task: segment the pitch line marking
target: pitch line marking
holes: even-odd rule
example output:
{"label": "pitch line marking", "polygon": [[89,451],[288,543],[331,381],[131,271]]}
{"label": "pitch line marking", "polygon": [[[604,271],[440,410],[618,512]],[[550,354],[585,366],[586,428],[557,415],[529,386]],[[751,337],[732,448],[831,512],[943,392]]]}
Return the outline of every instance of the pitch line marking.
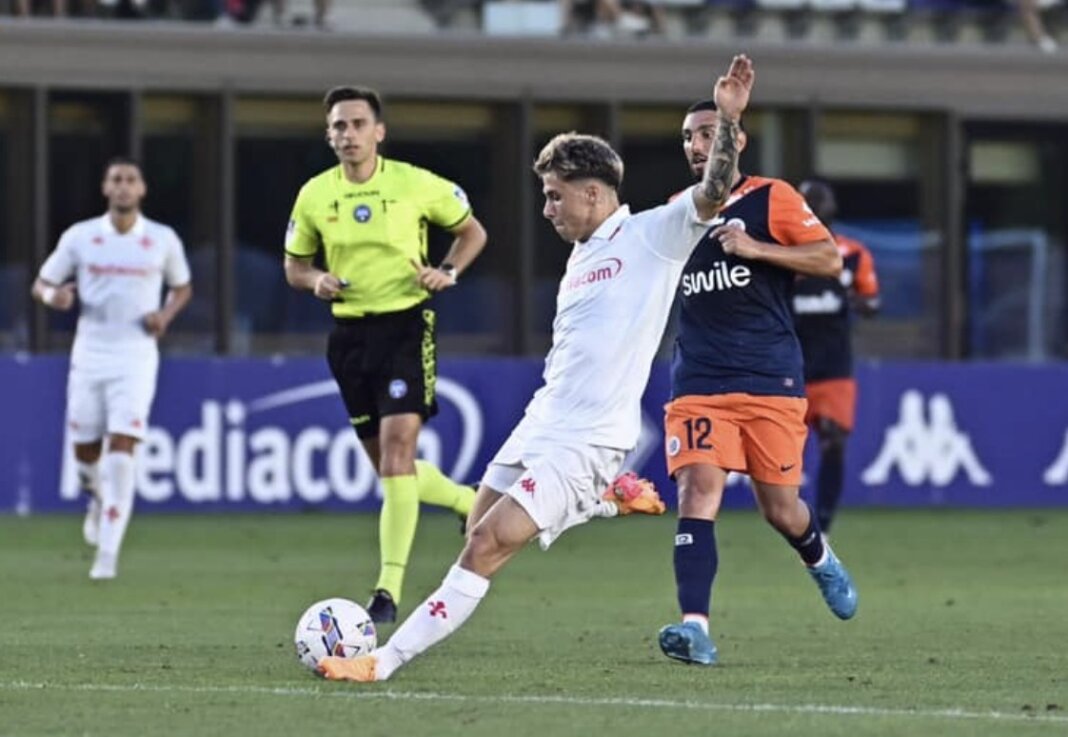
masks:
{"label": "pitch line marking", "polygon": [[596,707],[603,706],[753,713],[778,713],[855,716],[903,717],[1047,724],[1068,724],[1068,716],[1053,714],[1036,714],[956,709],[892,709],[875,707],[808,704],[795,705],[766,703],[738,704],[660,699],[622,698],[591,698],[544,695],[478,695],[384,690],[380,691],[339,691],[305,687],[221,686],[196,686],[135,684],[72,684],[14,681],[0,684],[0,691],[60,690],[84,692],[226,694],[238,694],[327,698],[347,700],[435,701],[483,704],[518,704]]}

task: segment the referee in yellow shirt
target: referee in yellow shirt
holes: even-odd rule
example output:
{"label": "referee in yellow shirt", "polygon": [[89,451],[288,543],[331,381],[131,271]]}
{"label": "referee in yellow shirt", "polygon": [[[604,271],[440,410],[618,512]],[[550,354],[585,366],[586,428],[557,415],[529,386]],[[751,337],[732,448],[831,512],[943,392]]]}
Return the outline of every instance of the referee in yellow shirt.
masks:
{"label": "referee in yellow shirt", "polygon": [[[474,500],[474,491],[447,478],[437,467],[415,458],[417,438],[424,421],[436,413],[435,387],[436,375],[435,313],[425,305],[431,294],[451,287],[484,247],[487,236],[459,186],[424,169],[382,157],[377,151],[386,134],[379,95],[372,89],[341,86],[328,91],[324,99],[327,121],[326,139],[340,163],[307,181],[298,194],[284,240],[286,282],[331,303],[336,325],[329,337],[327,357],[355,431],[378,471],[385,494],[380,520],[380,575],[367,609],[375,622],[395,622],[405,569],[416,530],[420,502],[447,507],[466,517]],[[444,260],[435,267],[428,265],[427,222],[451,231],[456,237]],[[323,249],[327,272],[314,266],[313,257]]]}

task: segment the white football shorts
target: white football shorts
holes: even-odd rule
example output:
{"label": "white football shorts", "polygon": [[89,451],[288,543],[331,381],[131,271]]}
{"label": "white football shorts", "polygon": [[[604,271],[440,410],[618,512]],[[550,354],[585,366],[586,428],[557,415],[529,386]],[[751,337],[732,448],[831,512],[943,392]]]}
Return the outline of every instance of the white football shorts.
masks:
{"label": "white football shorts", "polygon": [[67,420],[70,439],[76,444],[93,442],[111,434],[121,434],[143,440],[148,425],[150,409],[156,389],[158,362],[158,354],[153,353],[124,361],[94,362],[81,362],[70,369],[67,392]]}
{"label": "white football shorts", "polygon": [[554,445],[540,445],[536,451],[525,451],[522,441],[512,435],[489,464],[481,483],[511,497],[522,506],[539,528],[539,543],[544,551],[567,529],[585,523],[595,516],[598,507],[604,504],[600,496],[620,472],[626,454],[623,450],[573,443]]}

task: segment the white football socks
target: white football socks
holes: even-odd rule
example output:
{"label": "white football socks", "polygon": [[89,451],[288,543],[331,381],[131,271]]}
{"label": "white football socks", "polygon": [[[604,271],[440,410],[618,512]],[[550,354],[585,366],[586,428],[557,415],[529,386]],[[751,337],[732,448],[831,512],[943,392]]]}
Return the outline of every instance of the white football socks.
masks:
{"label": "white football socks", "polygon": [[694,622],[699,625],[706,635],[709,633],[709,619],[707,616],[699,614],[685,614],[683,617],[683,622]]}
{"label": "white football socks", "polygon": [[98,551],[103,554],[117,558],[132,512],[134,501],[134,461],[131,453],[111,452],[104,455],[101,464],[100,492],[101,502],[101,512]]}
{"label": "white football socks", "polygon": [[94,547],[98,544],[99,536],[100,504],[99,479],[98,462],[86,463],[76,460],[75,464],[80,492],[89,492],[90,495],[86,501],[87,510],[83,523],[83,538],[87,544]]}
{"label": "white football socks", "polygon": [[83,491],[89,491],[95,495],[99,495],[99,467],[97,462],[87,463],[76,461],[75,464],[79,487]]}
{"label": "white football socks", "polygon": [[452,634],[471,616],[488,591],[490,580],[454,564],[439,588],[408,616],[385,645],[374,651],[376,662],[376,680],[386,680],[401,666]]}

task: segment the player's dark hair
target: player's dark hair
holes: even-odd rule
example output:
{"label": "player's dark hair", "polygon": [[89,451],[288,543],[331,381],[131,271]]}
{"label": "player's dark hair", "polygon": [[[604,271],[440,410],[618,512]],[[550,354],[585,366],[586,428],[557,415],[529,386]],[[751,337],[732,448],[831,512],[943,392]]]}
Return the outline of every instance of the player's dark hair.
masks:
{"label": "player's dark hair", "polygon": [[703,111],[717,111],[718,109],[714,99],[709,98],[694,102],[687,110],[686,114]]}
{"label": "player's dark hair", "polygon": [[813,212],[825,225],[830,226],[836,217],[838,208],[833,189],[826,182],[811,179],[801,182],[797,189],[805,199],[809,207]]}
{"label": "player's dark hair", "polygon": [[621,158],[604,139],[596,136],[571,132],[557,135],[543,147],[533,165],[533,169],[540,177],[552,172],[565,181],[591,178],[599,180],[615,190],[619,189],[623,180],[624,166]]}
{"label": "player's dark hair", "polygon": [[[717,112],[718,108],[713,98],[706,98],[695,102],[688,107],[686,114],[687,115],[697,112],[709,111],[713,112]],[[738,124],[739,130],[745,130],[740,119],[739,118]]]}
{"label": "player's dark hair", "polygon": [[131,166],[136,168],[139,172],[143,174],[143,169],[140,162],[133,157],[126,155],[117,155],[110,158],[105,164],[103,171],[103,176],[106,177],[111,168],[115,166]]}
{"label": "player's dark hair", "polygon": [[367,87],[345,86],[338,86],[326,91],[323,102],[327,115],[337,103],[353,100],[361,100],[367,102],[371,108],[377,121],[382,119],[382,104],[380,95],[376,90]]}

